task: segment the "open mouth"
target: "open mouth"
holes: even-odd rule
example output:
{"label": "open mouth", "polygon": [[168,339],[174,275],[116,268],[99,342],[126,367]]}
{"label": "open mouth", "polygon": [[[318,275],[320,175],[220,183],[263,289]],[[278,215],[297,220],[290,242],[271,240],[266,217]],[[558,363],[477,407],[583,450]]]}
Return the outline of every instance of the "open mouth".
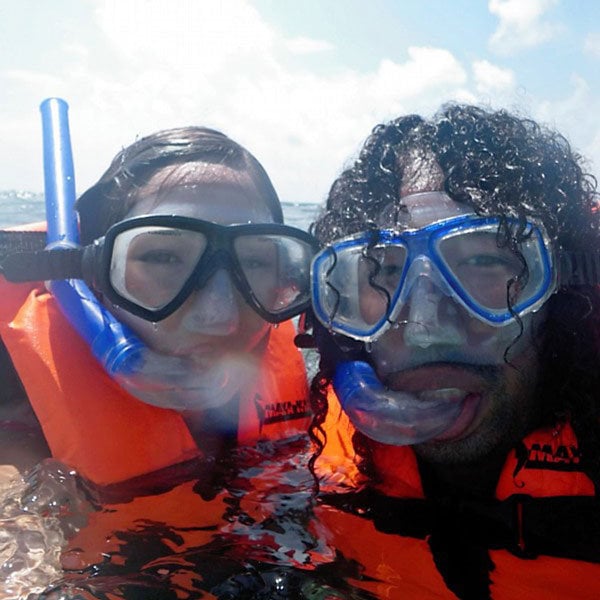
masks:
{"label": "open mouth", "polygon": [[393,390],[410,394],[421,402],[445,402],[461,405],[460,411],[453,421],[448,423],[448,428],[433,438],[434,441],[449,441],[459,439],[468,435],[475,425],[484,407],[484,392],[486,388],[486,379],[479,371],[480,369],[462,365],[437,363],[395,373],[388,376],[385,381],[386,386]]}
{"label": "open mouth", "polygon": [[481,410],[483,398],[481,394],[470,393],[463,399],[460,413],[445,431],[433,438],[433,441],[448,441],[457,440],[467,436],[474,427]]}

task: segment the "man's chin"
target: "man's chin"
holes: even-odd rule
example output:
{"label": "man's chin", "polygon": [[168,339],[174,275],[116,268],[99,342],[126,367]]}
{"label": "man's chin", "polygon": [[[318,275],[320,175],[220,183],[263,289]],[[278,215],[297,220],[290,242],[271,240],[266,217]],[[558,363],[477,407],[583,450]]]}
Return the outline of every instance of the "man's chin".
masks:
{"label": "man's chin", "polygon": [[413,446],[415,453],[424,461],[436,464],[451,465],[465,465],[471,463],[476,463],[495,453],[502,442],[495,436],[486,434],[482,431],[477,430],[460,439],[446,440],[432,440]]}

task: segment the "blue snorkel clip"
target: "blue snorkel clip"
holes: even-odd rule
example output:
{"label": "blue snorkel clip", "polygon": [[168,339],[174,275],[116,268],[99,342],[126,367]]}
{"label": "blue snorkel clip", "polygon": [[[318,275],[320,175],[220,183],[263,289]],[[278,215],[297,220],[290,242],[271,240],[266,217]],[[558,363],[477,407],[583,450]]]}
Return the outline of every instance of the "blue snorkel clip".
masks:
{"label": "blue snorkel clip", "polygon": [[[56,300],[64,316],[89,346],[93,354],[111,377],[130,374],[138,370],[143,360],[145,346],[133,332],[117,320],[99,301],[83,280],[57,280],[47,282],[47,287]],[[75,207],[75,188],[73,163],[68,120],[68,104],[60,98],[50,98],[43,101],[40,106],[43,130],[44,181],[47,224],[47,248],[53,250],[73,248],[79,246],[79,235]]]}

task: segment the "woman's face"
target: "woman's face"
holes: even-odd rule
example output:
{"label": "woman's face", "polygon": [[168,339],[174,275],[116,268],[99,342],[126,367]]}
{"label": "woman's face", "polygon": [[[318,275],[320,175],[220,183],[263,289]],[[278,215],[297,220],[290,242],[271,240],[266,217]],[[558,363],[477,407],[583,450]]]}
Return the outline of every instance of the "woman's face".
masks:
{"label": "woman's face", "polygon": [[[234,285],[230,273],[224,269],[218,269],[202,288],[193,292],[180,308],[171,315],[158,323],[151,323],[119,308],[111,308],[119,320],[127,325],[152,349],[162,354],[185,357],[200,367],[214,365],[222,356],[251,351],[266,334],[269,325],[247,305]],[[224,225],[244,223],[273,223],[273,218],[265,201],[261,198],[249,176],[224,166],[194,162],[168,167],[158,171],[136,195],[136,201],[126,217],[149,215],[176,215],[196,218]]]}

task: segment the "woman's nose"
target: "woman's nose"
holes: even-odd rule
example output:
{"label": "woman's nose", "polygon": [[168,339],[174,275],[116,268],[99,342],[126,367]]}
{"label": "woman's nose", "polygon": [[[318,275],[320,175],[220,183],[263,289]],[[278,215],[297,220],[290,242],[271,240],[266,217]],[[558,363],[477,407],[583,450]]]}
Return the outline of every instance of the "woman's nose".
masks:
{"label": "woman's nose", "polygon": [[187,329],[195,333],[218,336],[227,336],[236,332],[240,322],[240,314],[234,286],[228,272],[224,269],[218,269],[210,278],[203,287],[192,294],[191,303],[182,319],[182,325]]}
{"label": "woman's nose", "polygon": [[425,348],[435,345],[460,345],[464,343],[466,334],[460,324],[459,312],[460,308],[429,276],[418,276],[414,282],[406,300],[408,314],[404,327],[404,341],[407,346],[416,346]]}

